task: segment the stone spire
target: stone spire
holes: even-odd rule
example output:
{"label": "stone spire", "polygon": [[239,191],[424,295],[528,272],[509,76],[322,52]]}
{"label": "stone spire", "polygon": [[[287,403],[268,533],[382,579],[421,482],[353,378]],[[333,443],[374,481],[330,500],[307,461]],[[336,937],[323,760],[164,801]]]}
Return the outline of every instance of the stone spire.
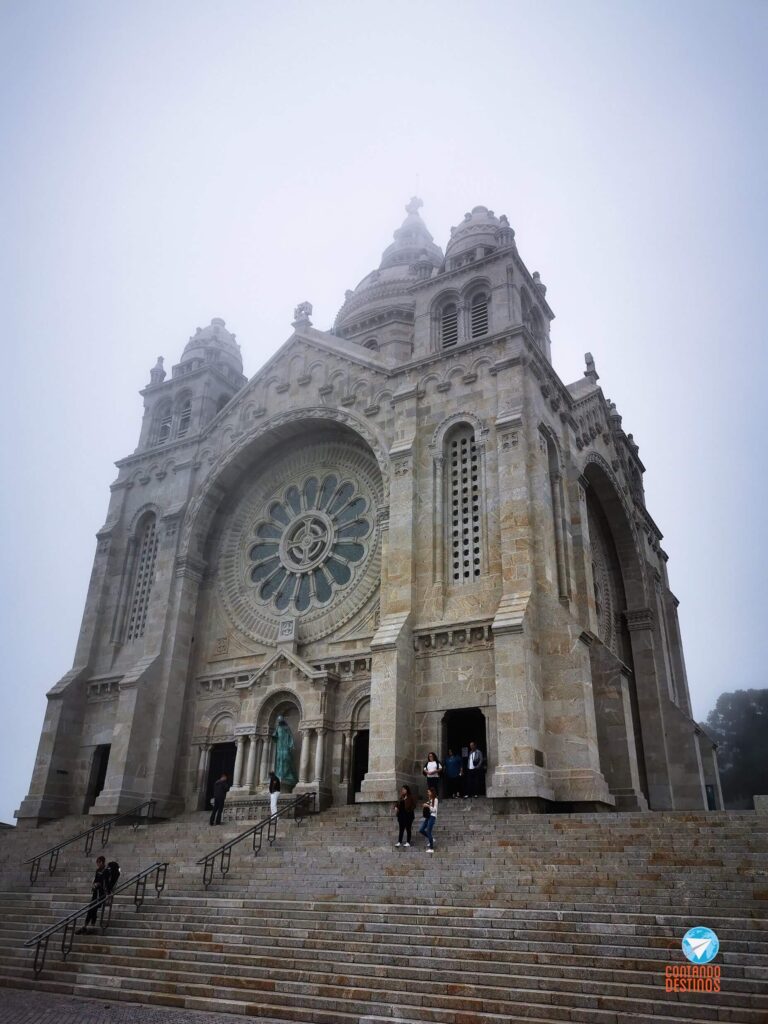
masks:
{"label": "stone spire", "polygon": [[410,266],[425,260],[438,268],[443,262],[443,252],[433,241],[433,237],[427,228],[419,213],[423,203],[419,197],[412,197],[405,208],[407,216],[400,227],[394,233],[394,242],[384,251],[379,269],[403,265]]}
{"label": "stone spire", "polygon": [[159,356],[155,365],[150,371],[150,385],[162,383],[166,376],[166,372],[164,369],[164,360],[162,356]]}

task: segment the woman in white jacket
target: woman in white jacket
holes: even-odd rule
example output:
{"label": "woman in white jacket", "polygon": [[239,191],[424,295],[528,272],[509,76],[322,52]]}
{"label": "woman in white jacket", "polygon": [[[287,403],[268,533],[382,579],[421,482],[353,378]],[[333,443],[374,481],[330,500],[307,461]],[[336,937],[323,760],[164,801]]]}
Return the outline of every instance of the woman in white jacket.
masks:
{"label": "woman in white jacket", "polygon": [[438,798],[436,788],[430,787],[428,790],[428,798],[424,805],[424,819],[420,828],[420,834],[424,835],[427,842],[427,853],[434,854],[434,849],[433,830],[436,820],[438,808]]}

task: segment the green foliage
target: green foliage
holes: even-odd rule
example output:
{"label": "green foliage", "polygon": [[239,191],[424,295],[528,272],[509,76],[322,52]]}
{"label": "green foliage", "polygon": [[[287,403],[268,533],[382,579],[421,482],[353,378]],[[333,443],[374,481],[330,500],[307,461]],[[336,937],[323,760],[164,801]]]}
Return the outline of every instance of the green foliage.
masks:
{"label": "green foliage", "polygon": [[752,808],[752,795],[768,793],[768,689],[750,689],[721,694],[703,726],[718,744],[717,753],[725,806],[731,808]]}

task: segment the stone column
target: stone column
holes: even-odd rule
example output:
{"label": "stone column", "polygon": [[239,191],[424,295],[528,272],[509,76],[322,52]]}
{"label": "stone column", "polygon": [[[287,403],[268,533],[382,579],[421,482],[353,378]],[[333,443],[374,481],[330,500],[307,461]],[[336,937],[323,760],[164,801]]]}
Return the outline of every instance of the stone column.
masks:
{"label": "stone column", "polygon": [[309,773],[310,741],[311,729],[301,729],[302,737],[302,743],[300,756],[299,781],[301,784],[305,784],[309,781],[308,777]]}
{"label": "stone column", "polygon": [[270,747],[271,741],[268,735],[264,735],[262,739],[261,761],[260,768],[260,783],[264,785],[269,777],[270,767]]}
{"label": "stone column", "polygon": [[252,791],[254,783],[254,776],[256,765],[256,751],[257,737],[254,733],[248,737],[249,745],[248,757],[245,778],[245,787]]}
{"label": "stone column", "polygon": [[199,751],[198,769],[197,786],[198,794],[204,796],[205,792],[208,768],[209,764],[210,748],[210,744],[200,744]]}
{"label": "stone column", "polygon": [[457,320],[458,334],[457,347],[462,345],[465,341],[468,334],[466,320],[466,304],[462,301],[457,301]]}
{"label": "stone column", "polygon": [[316,738],[314,773],[314,781],[322,784],[324,765],[324,747],[326,730],[322,727],[315,730]]}
{"label": "stone column", "polygon": [[236,750],[236,756],[233,774],[232,789],[240,788],[241,784],[243,765],[243,751],[245,736],[235,736]]}

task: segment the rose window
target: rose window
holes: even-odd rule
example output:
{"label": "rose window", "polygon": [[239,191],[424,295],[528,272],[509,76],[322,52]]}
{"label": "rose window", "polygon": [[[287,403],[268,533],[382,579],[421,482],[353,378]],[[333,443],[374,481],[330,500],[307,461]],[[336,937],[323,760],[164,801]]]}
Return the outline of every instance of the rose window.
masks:
{"label": "rose window", "polygon": [[290,609],[299,612],[328,603],[336,591],[350,582],[356,566],[365,558],[366,550],[363,542],[371,532],[369,502],[352,482],[332,473],[321,479],[311,475],[299,486],[292,484],[268,507],[266,516],[254,527],[255,542],[248,551],[250,582],[256,585],[259,598],[280,612]]}

